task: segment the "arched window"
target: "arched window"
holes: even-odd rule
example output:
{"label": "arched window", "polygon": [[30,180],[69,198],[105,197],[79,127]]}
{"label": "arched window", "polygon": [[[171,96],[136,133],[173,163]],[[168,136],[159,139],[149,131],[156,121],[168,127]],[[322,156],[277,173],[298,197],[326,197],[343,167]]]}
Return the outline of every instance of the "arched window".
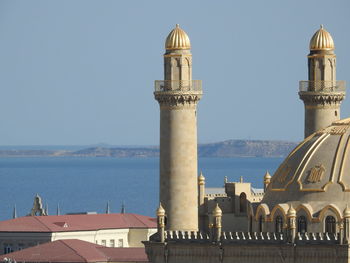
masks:
{"label": "arched window", "polygon": [[332,216],[327,216],[325,220],[325,232],[328,233],[336,233],[336,221],[334,217]]}
{"label": "arched window", "polygon": [[277,216],[275,220],[275,232],[278,233],[282,233],[283,225],[283,220],[281,216]]}
{"label": "arched window", "polygon": [[239,211],[242,213],[246,212],[247,206],[246,198],[247,200],[246,194],[242,192],[239,197],[240,209]]}
{"label": "arched window", "polygon": [[300,216],[298,219],[298,232],[302,233],[306,233],[307,231],[307,221],[305,216]]}
{"label": "arched window", "polygon": [[263,217],[264,216],[260,215],[259,220],[259,232],[263,232]]}

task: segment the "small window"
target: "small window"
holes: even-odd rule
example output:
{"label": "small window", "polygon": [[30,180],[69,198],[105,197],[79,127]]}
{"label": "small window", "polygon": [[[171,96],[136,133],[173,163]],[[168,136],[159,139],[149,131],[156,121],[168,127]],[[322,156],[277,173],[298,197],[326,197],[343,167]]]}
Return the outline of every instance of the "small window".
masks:
{"label": "small window", "polygon": [[20,243],[18,245],[18,250],[20,250],[24,249],[24,244]]}
{"label": "small window", "polygon": [[332,216],[327,216],[325,222],[325,232],[328,233],[336,233],[336,221],[334,217]]}
{"label": "small window", "polygon": [[298,219],[298,232],[302,233],[306,233],[307,231],[307,221],[305,216],[300,216]]}
{"label": "small window", "polygon": [[239,197],[240,208],[240,212],[243,213],[245,213],[247,208],[247,201],[246,203],[247,199],[246,194],[243,192],[242,192]]}
{"label": "small window", "polygon": [[263,232],[263,217],[264,216],[260,215],[259,220],[259,232]]}
{"label": "small window", "polygon": [[106,240],[101,240],[101,244],[102,246],[106,246]]}
{"label": "small window", "polygon": [[335,111],[335,116],[338,116],[337,111]]}
{"label": "small window", "polygon": [[11,244],[4,244],[4,254],[12,253],[13,252],[13,248]]}
{"label": "small window", "polygon": [[275,232],[278,233],[282,233],[283,227],[283,220],[281,216],[277,216],[275,220]]}
{"label": "small window", "polygon": [[123,247],[123,239],[118,239],[118,247]]}
{"label": "small window", "polygon": [[115,241],[116,240],[112,239],[110,241],[110,247],[115,247]]}

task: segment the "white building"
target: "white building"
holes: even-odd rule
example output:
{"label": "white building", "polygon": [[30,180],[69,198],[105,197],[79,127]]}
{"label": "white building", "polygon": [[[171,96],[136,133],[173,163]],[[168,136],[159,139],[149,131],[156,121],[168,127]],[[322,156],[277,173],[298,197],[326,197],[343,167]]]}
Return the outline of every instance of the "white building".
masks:
{"label": "white building", "polygon": [[77,239],[109,247],[143,247],[141,241],[148,240],[150,236],[156,232],[156,222],[154,218],[136,214],[124,213],[126,214],[84,214],[70,215],[48,216],[27,216],[0,222],[0,245],[2,249],[0,254],[8,253],[51,241],[66,239]]}

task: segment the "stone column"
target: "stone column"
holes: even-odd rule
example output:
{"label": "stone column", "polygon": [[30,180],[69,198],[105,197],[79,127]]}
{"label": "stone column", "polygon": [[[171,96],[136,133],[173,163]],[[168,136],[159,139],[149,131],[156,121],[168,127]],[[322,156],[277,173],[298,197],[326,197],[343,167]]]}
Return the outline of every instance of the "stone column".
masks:
{"label": "stone column", "polygon": [[293,243],[295,242],[296,232],[296,212],[295,210],[291,205],[287,213],[287,232],[288,242]]}
{"label": "stone column", "polygon": [[205,178],[201,172],[199,176],[198,177],[198,207],[199,205],[198,214],[199,226],[199,230],[204,230],[205,228],[205,221],[206,215],[204,207],[205,193]]}
{"label": "stone column", "polygon": [[205,193],[205,178],[201,172],[198,178],[198,203],[201,211],[202,206],[204,205]]}
{"label": "stone column", "polygon": [[343,242],[345,244],[349,244],[350,242],[350,210],[348,206],[344,209],[343,216],[343,229],[344,233]]}

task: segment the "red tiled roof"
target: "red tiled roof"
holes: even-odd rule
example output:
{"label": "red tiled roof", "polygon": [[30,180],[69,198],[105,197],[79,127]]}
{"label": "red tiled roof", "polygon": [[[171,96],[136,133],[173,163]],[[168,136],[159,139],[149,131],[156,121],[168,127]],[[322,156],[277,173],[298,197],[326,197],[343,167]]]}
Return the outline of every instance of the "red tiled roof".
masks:
{"label": "red tiled roof", "polygon": [[75,239],[70,239],[66,240],[59,240],[42,244],[34,247],[32,247],[8,254],[1,255],[0,260],[1,262],[5,258],[9,258],[18,262],[107,262],[114,261],[131,262],[129,261],[138,262],[148,262],[148,260],[144,248],[111,248]]}
{"label": "red tiled roof", "polygon": [[59,232],[80,231],[84,231],[106,229],[140,228],[156,228],[156,223],[155,219],[147,216],[125,213],[127,214],[85,214],[71,215],[49,216],[28,216],[4,221],[0,221],[0,232]]}

